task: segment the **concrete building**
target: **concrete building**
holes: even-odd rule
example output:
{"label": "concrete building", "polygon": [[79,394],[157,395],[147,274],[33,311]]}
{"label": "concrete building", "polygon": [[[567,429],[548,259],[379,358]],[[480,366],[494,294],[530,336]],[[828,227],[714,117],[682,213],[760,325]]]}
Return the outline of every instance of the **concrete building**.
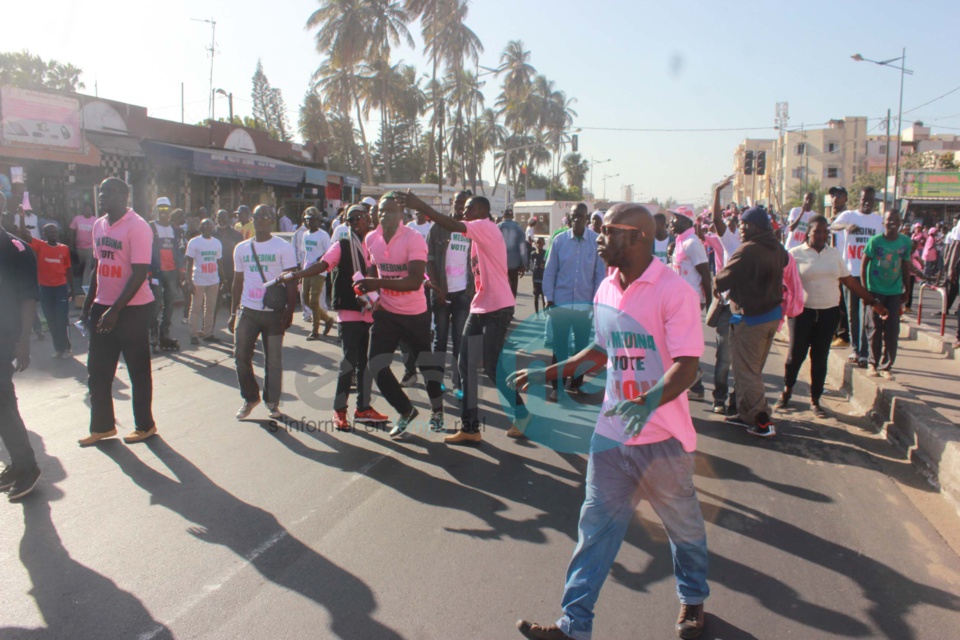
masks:
{"label": "concrete building", "polygon": [[[776,210],[784,210],[791,190],[816,178],[824,188],[850,184],[860,172],[865,170],[868,153],[867,121],[865,117],[846,117],[841,120],[831,120],[826,128],[786,131],[779,139],[746,139],[737,146],[734,156],[734,175],[732,200],[742,206],[747,203],[747,198]],[[766,176],[745,175],[743,171],[746,151],[766,151]]]}
{"label": "concrete building", "polygon": [[863,117],[846,117],[841,119],[831,120],[826,128],[788,131],[775,142],[774,161],[768,161],[768,167],[772,166],[773,187],[775,191],[774,198],[786,200],[793,189],[800,185],[809,184],[810,180],[817,179],[824,189],[836,186],[845,186],[853,182],[861,171],[865,171],[868,152],[867,119]]}
{"label": "concrete building", "polygon": [[[734,156],[734,180],[732,186],[732,201],[742,206],[752,203],[763,203],[769,206],[770,202],[769,186],[774,158],[773,154],[776,140],[762,139],[751,139],[747,138],[737,146]],[[761,151],[766,153],[766,168],[765,175],[756,175],[756,156]],[[744,173],[745,158],[748,151],[752,151],[754,156],[754,171],[750,176]]]}

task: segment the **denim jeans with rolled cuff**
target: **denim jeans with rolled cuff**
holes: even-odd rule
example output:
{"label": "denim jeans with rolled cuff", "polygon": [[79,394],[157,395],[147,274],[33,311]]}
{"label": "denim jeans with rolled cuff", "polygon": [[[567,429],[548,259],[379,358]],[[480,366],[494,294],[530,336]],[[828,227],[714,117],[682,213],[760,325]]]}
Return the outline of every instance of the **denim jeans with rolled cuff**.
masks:
{"label": "denim jeans with rolled cuff", "polygon": [[684,451],[679,441],[673,438],[650,444],[633,446],[623,445],[590,453],[586,477],[586,497],[582,506],[578,526],[578,542],[568,568],[562,601],[563,616],[556,622],[559,628],[575,640],[591,640],[595,605],[601,589],[611,569],[640,500],[646,498],[662,522],[670,543],[677,594],[681,603],[691,605],[702,604],[710,594],[707,582],[708,554],[704,521],[693,481],[695,453]]}

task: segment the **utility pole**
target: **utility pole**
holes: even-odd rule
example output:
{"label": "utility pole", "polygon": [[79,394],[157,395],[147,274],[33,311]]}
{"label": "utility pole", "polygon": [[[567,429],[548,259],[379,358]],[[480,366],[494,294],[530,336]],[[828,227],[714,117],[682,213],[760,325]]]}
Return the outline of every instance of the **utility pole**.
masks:
{"label": "utility pole", "polygon": [[887,206],[888,185],[890,156],[890,124],[891,112],[889,108],[887,111],[886,124],[885,151],[885,177],[883,187],[884,210]]}
{"label": "utility pole", "polygon": [[185,122],[185,113],[184,90],[184,84],[185,83],[181,82],[181,123],[184,124]]}
{"label": "utility pole", "polygon": [[595,161],[591,155],[590,164],[590,178],[591,176],[590,191],[592,196],[595,197],[594,184],[593,180],[594,172],[594,168],[595,164],[600,164],[612,161],[609,159],[599,161]]}
{"label": "utility pole", "polygon": [[215,40],[216,21],[212,18],[210,19],[191,19],[192,21],[203,22],[210,24],[212,29],[211,44],[209,48],[210,56],[209,92],[208,94],[209,104],[209,119],[214,120],[214,99],[213,76],[215,52],[216,45]]}
{"label": "utility pole", "polygon": [[778,137],[779,142],[778,146],[777,163],[777,178],[776,191],[778,194],[778,203],[782,203],[784,194],[785,178],[783,174],[784,170],[785,149],[784,148],[785,141],[784,134],[789,119],[788,110],[788,102],[777,102],[776,109],[775,123],[779,132]]}

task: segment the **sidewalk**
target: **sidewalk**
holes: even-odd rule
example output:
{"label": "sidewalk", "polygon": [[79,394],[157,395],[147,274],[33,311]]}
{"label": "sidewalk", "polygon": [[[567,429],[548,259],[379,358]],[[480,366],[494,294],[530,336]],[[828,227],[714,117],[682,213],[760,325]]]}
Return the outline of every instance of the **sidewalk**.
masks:
{"label": "sidewalk", "polygon": [[953,506],[960,512],[960,383],[960,360],[952,346],[956,332],[955,313],[948,320],[945,336],[939,336],[939,319],[932,315],[925,304],[923,323],[918,327],[915,313],[904,317],[901,324],[899,348],[891,380],[867,377],[867,369],[860,369],[847,362],[848,349],[831,350],[828,383],[840,387],[851,396],[852,403],[871,417],[881,433],[904,453]]}

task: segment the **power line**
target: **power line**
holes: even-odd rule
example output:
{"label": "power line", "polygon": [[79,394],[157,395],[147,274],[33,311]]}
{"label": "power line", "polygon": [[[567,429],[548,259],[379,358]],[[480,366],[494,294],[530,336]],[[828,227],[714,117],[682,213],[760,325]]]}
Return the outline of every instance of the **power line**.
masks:
{"label": "power line", "polygon": [[919,109],[948,96],[960,90],[960,85],[943,94],[931,100],[909,110],[902,112],[906,114],[910,113]]}

